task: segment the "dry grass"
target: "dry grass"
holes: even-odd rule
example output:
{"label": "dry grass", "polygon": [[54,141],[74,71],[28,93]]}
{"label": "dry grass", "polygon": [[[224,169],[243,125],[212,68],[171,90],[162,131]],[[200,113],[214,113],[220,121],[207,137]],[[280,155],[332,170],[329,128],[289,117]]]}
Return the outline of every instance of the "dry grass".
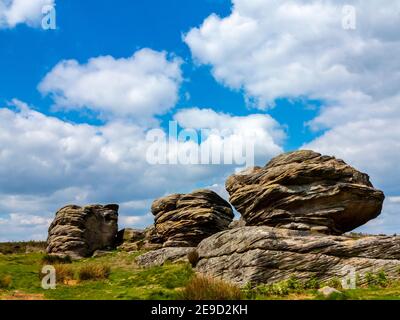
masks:
{"label": "dry grass", "polygon": [[65,256],[53,255],[52,255],[47,254],[43,256],[42,261],[43,264],[53,265],[56,264],[63,264],[72,263],[72,260],[70,256],[66,255]]}
{"label": "dry grass", "polygon": [[109,277],[111,270],[110,266],[107,265],[89,264],[81,267],[78,272],[78,276],[79,280],[83,281],[88,280],[101,280],[106,279]]}
{"label": "dry grass", "polygon": [[12,283],[12,277],[8,275],[4,275],[6,276],[0,276],[0,289],[6,289],[10,287]]}
{"label": "dry grass", "polygon": [[199,255],[197,251],[198,250],[194,250],[190,252],[187,255],[188,260],[191,265],[193,268],[196,267],[197,264],[199,260]]}
{"label": "dry grass", "polygon": [[70,266],[63,264],[56,264],[58,265],[54,265],[54,267],[56,271],[56,281],[59,283],[64,283],[73,279],[74,277],[74,271],[71,266]]}
{"label": "dry grass", "polygon": [[201,275],[196,275],[184,288],[181,293],[181,298],[185,300],[239,300],[243,298],[240,288],[232,284],[213,278]]}

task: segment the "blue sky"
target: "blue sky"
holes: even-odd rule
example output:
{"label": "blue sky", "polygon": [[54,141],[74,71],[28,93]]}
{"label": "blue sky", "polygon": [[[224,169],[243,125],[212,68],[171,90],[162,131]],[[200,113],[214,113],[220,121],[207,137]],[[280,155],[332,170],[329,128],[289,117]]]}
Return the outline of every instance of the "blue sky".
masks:
{"label": "blue sky", "polygon": [[[149,206],[153,198],[172,192],[187,192],[198,187],[211,187],[226,197],[223,180],[235,169],[231,166],[182,166],[171,168],[148,165],[142,156],[145,133],[154,127],[166,131],[170,120],[177,120],[181,128],[193,127],[200,121],[206,127],[243,132],[243,125],[257,133],[255,163],[262,165],[278,153],[306,147],[341,158],[370,175],[373,183],[385,191],[387,198],[383,215],[360,230],[371,232],[398,232],[400,221],[397,214],[400,203],[399,171],[397,165],[400,155],[399,135],[400,65],[399,7],[389,0],[378,5],[372,1],[290,1],[222,0],[120,1],[32,0],[30,8],[24,0],[0,1],[0,181],[0,240],[43,239],[49,222],[57,209],[67,203],[116,202],[121,204],[121,225],[142,227],[152,223]],[[41,29],[42,6],[51,4],[56,7],[56,30]],[[350,30],[343,25],[345,4],[352,4],[357,23]],[[132,98],[126,90],[132,90],[140,99]]]}
{"label": "blue sky", "polygon": [[[158,51],[165,51],[180,56],[185,62],[183,66],[185,81],[180,90],[180,99],[175,108],[184,108],[188,106],[210,107],[219,112],[224,112],[236,115],[248,115],[255,111],[247,107],[241,90],[230,90],[221,85],[212,77],[209,66],[200,66],[193,64],[190,49],[182,40],[182,35],[199,24],[212,13],[227,17],[231,10],[231,2],[223,0],[200,0],[188,1],[176,0],[164,2],[158,0],[148,1],[117,1],[110,11],[110,2],[89,0],[84,2],[74,1],[59,1],[56,6],[58,29],[47,31],[21,24],[10,30],[3,30],[0,34],[2,49],[0,53],[0,80],[2,84],[0,91],[1,103],[5,103],[16,97],[27,102],[46,114],[55,115],[51,112],[52,100],[45,97],[37,90],[37,86],[47,73],[60,61],[66,59],[74,59],[82,63],[93,57],[111,55],[116,58],[127,57],[142,48],[151,48]],[[311,141],[318,133],[312,132],[306,128],[305,122],[311,120],[316,114],[317,110],[304,109],[302,102],[291,102],[283,98],[279,103],[279,107],[267,111],[281,123],[287,125],[288,138],[285,145],[286,149],[297,149],[306,141]],[[96,118],[86,117],[77,111],[68,114],[58,112],[57,116],[76,122],[100,123]],[[190,95],[190,99],[186,99],[185,93]]]}

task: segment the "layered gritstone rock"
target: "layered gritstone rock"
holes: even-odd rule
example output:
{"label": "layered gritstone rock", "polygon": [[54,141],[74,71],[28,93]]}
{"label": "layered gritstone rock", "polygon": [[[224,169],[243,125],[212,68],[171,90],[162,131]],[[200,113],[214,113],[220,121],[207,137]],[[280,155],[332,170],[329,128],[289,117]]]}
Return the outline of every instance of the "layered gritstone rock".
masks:
{"label": "layered gritstone rock", "polygon": [[373,187],[367,174],[361,173],[341,160],[328,156],[324,156],[316,152],[304,150],[283,154],[273,159],[264,167],[256,167],[229,177],[226,182],[226,188],[230,195],[230,201],[241,214],[247,225],[264,225],[282,228],[313,231],[328,234],[334,234],[338,235],[352,230],[374,218],[380,214],[385,194]]}
{"label": "layered gritstone rock", "polygon": [[266,226],[252,226],[228,230],[214,235],[202,241],[198,246],[197,250],[199,261],[196,268],[198,272],[222,279],[243,286],[250,283],[254,285],[278,282],[294,277],[300,280],[315,278],[321,281],[326,281],[336,278],[340,279],[351,274],[356,275],[358,284],[365,282],[365,273],[370,272],[374,273],[384,271],[388,277],[398,277],[400,265],[400,236],[367,236],[356,238],[349,236],[329,236],[301,231],[274,228]]}
{"label": "layered gritstone rock", "polygon": [[75,259],[91,256],[94,251],[101,249],[109,249],[114,247],[118,230],[118,205],[112,204],[103,206],[101,205],[90,205],[83,207],[72,205],[64,207],[57,212],[54,220],[50,225],[49,230],[47,252],[51,254],[55,254],[68,255]]}
{"label": "layered gritstone rock", "polygon": [[147,268],[149,267],[160,266],[168,262],[171,263],[184,262],[188,262],[188,254],[196,249],[191,247],[171,247],[167,248],[163,248],[152,251],[150,251],[139,256],[135,260],[136,264],[141,267]]}
{"label": "layered gritstone rock", "polygon": [[154,201],[152,205],[151,210],[155,218],[155,230],[153,231],[158,241],[162,241],[164,247],[191,247],[195,246],[203,239],[223,230],[227,229],[234,216],[232,209],[229,203],[227,202],[214,192],[209,190],[198,190],[189,194],[174,194]]}

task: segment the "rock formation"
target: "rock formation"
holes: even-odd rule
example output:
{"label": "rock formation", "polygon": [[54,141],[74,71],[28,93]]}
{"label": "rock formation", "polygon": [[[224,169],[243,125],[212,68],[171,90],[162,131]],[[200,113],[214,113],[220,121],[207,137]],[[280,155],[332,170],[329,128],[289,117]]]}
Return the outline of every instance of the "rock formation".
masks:
{"label": "rock formation", "polygon": [[241,219],[232,222],[234,216],[231,205],[211,190],[198,190],[188,194],[173,194],[154,201],[151,210],[155,218],[154,225],[144,230],[124,229],[117,234],[118,205],[68,206],[60,209],[50,227],[47,251],[52,254],[67,254],[74,258],[90,256],[95,250],[98,257],[107,253],[100,250],[117,245],[123,250],[153,250],[138,257],[135,261],[139,266],[148,267],[161,265],[167,262],[190,261],[197,271],[241,285],[271,283],[287,279],[294,276],[300,280],[307,280],[314,277],[322,281],[344,277],[350,272],[358,273],[361,281],[367,272],[377,272],[383,270],[390,277],[398,277],[400,268],[400,236],[365,236],[357,237],[341,234],[352,230],[380,214],[384,198],[383,193],[373,187],[367,174],[361,173],[341,160],[310,151],[298,151],[281,155],[273,159],[264,167],[257,167],[229,177],[226,183],[231,202],[241,214]]}
{"label": "rock formation", "polygon": [[144,230],[140,230],[128,228],[119,231],[117,237],[117,241],[118,249],[127,252],[143,250],[154,250],[162,248],[162,242],[155,230],[154,226],[150,226]]}
{"label": "rock formation", "polygon": [[274,228],[266,226],[248,226],[220,232],[202,241],[197,248],[199,259],[196,269],[199,272],[224,279],[242,286],[250,283],[254,284],[271,283],[287,279],[293,276],[300,280],[305,280],[315,277],[322,281],[344,277],[354,270],[359,276],[359,283],[363,281],[366,272],[378,272],[382,270],[390,277],[398,277],[400,265],[400,236],[367,236],[359,238],[354,238],[350,236],[329,236],[302,231]]}
{"label": "rock formation", "polygon": [[328,156],[323,156],[316,152],[304,150],[283,154],[273,159],[264,167],[258,167],[230,176],[226,182],[226,188],[230,195],[230,201],[241,214],[247,226],[265,225],[275,227],[300,230],[305,230],[338,235],[350,231],[376,217],[381,213],[384,196],[381,191],[374,189],[367,174],[362,173],[348,165],[344,161]]}
{"label": "rock formation", "polygon": [[57,212],[54,220],[50,225],[49,230],[47,252],[50,254],[57,254],[68,255],[75,259],[91,256],[95,250],[112,248],[115,244],[118,227],[117,223],[119,206],[114,204],[104,205],[90,205],[83,207],[72,205],[64,207]]}
{"label": "rock formation", "polygon": [[188,194],[174,194],[154,201],[152,205],[151,210],[155,218],[155,229],[152,235],[162,242],[164,247],[191,247],[195,246],[202,240],[217,232],[227,229],[232,220],[234,215],[230,204],[223,199],[214,192],[209,190],[199,190]]}
{"label": "rock formation", "polygon": [[145,238],[145,234],[143,230],[134,229],[130,228],[126,228],[119,231],[118,231],[116,240],[118,244],[127,243],[133,243],[144,239]]}

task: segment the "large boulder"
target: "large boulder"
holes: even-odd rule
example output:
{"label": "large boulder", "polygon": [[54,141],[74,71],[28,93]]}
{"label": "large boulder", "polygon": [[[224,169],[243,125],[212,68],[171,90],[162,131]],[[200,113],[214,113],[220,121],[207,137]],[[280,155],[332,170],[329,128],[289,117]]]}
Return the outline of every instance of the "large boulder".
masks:
{"label": "large boulder", "polygon": [[49,227],[47,252],[51,254],[68,255],[75,259],[91,256],[96,250],[103,249],[108,249],[114,247],[118,230],[118,205],[112,204],[103,206],[101,205],[90,205],[83,207],[71,205],[62,208],[56,213],[56,217]]}
{"label": "large boulder", "polygon": [[349,236],[328,236],[309,232],[275,228],[264,226],[247,226],[221,232],[203,240],[197,247],[199,260],[195,269],[199,272],[244,286],[250,283],[254,285],[272,283],[284,280],[294,276],[301,281],[316,278],[322,281],[326,281],[347,276],[352,274],[357,276],[359,284],[365,281],[365,276],[367,272],[377,273],[383,270],[389,277],[398,277],[400,265],[400,236],[368,236],[356,238]]}
{"label": "large boulder", "polygon": [[300,151],[283,154],[273,159],[264,167],[256,167],[229,177],[226,182],[226,188],[230,195],[230,201],[240,213],[248,226],[264,225],[282,228],[313,231],[328,234],[340,234],[350,231],[376,217],[380,214],[384,198],[383,192],[375,189],[371,183],[367,174],[360,172],[338,159],[311,151]]}
{"label": "large boulder", "polygon": [[155,230],[152,232],[157,235],[158,241],[162,241],[164,247],[191,247],[195,246],[202,240],[217,232],[227,229],[234,216],[232,209],[229,203],[227,202],[214,192],[210,190],[199,190],[188,194],[176,194],[167,196],[154,201],[152,205],[151,210],[155,218]]}

